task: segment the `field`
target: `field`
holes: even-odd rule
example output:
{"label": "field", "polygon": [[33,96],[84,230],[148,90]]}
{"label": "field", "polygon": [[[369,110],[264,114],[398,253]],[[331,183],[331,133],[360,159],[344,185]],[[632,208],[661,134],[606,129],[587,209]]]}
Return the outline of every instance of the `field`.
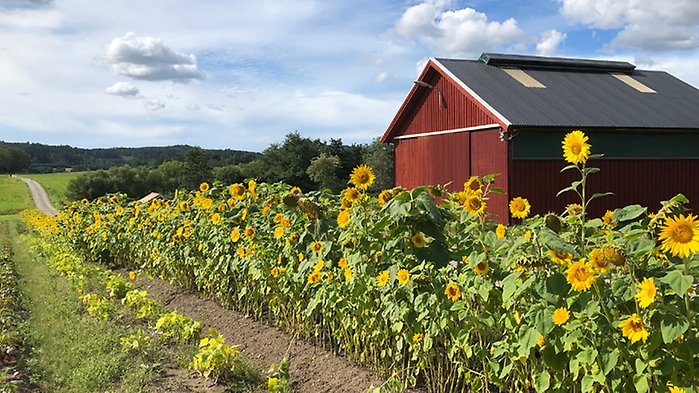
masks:
{"label": "field", "polygon": [[0,177],[0,219],[7,219],[7,216],[14,216],[22,210],[32,208],[33,204],[27,185],[23,181],[18,178],[14,178],[4,175]]}
{"label": "field", "polygon": [[81,175],[83,173],[52,173],[48,174],[34,174],[22,175],[32,179],[40,183],[46,191],[52,204],[56,209],[60,209],[68,205],[70,202],[66,196],[66,192],[69,181]]}

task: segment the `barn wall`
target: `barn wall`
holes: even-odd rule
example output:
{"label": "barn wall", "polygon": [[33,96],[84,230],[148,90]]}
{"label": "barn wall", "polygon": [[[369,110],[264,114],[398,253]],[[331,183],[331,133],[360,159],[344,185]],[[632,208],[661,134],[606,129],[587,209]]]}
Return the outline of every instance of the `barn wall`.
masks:
{"label": "barn wall", "polygon": [[[500,174],[496,177],[494,186],[503,189],[507,194],[508,190],[508,143],[500,140],[500,129],[494,129],[492,130],[471,132],[471,175],[482,176],[493,174]],[[487,211],[498,216],[497,222],[507,222],[508,218],[508,196],[492,194],[490,198],[487,202]]]}
{"label": "barn wall", "polygon": [[[648,207],[649,211],[657,211],[660,206],[660,201],[669,199],[679,193],[684,194],[690,201],[690,206],[694,212],[699,211],[699,183],[694,180],[699,170],[699,159],[616,159],[589,161],[588,166],[600,168],[600,172],[589,176],[587,192],[589,196],[597,192],[615,192],[614,196],[605,197],[592,202],[589,211],[591,217],[599,217],[606,211],[632,204],[638,204]],[[521,196],[528,198],[532,206],[532,214],[544,214],[549,211],[561,213],[568,203],[580,203],[575,193],[566,193],[556,199],[555,194],[580,177],[575,170],[558,173],[566,164],[562,159],[552,160],[515,160],[511,164],[510,181],[511,197]]]}
{"label": "barn wall", "polygon": [[423,185],[430,185],[445,184],[449,182],[455,182],[449,189],[462,188],[464,180],[470,176],[469,149],[469,133],[456,133],[399,140],[395,140],[395,178],[396,184],[408,189]]}
{"label": "barn wall", "polygon": [[[445,77],[433,70],[424,80],[436,88],[432,89],[421,87],[415,101],[402,124],[396,124],[396,136],[416,134],[435,131],[441,131],[497,123],[494,117],[483,110],[472,100],[455,84]],[[443,106],[439,106],[439,94],[441,90]]]}

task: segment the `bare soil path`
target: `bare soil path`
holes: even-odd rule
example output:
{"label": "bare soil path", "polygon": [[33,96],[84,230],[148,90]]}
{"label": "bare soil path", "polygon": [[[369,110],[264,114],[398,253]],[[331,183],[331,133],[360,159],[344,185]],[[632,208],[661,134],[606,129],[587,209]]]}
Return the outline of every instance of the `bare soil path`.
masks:
{"label": "bare soil path", "polygon": [[54,208],[50,201],[46,192],[42,186],[37,182],[31,179],[25,178],[19,178],[22,180],[28,185],[32,198],[38,210],[50,216],[54,216],[57,212],[57,209]]}

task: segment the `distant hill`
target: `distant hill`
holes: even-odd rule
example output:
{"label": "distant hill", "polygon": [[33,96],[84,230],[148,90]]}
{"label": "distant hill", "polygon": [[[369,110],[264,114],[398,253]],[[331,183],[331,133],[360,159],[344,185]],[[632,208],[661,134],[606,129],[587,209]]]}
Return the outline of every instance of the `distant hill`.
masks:
{"label": "distant hill", "polygon": [[[156,166],[164,162],[174,160],[181,161],[185,153],[194,147],[186,145],[180,145],[160,147],[83,149],[64,145],[57,146],[34,143],[13,143],[0,141],[0,148],[7,147],[18,149],[27,153],[32,161],[27,172],[42,173],[62,171],[69,169],[75,171],[106,169],[116,166],[129,165],[133,167],[140,166]],[[259,157],[261,153],[227,149],[206,149],[209,165],[215,167],[245,163],[249,162]]]}

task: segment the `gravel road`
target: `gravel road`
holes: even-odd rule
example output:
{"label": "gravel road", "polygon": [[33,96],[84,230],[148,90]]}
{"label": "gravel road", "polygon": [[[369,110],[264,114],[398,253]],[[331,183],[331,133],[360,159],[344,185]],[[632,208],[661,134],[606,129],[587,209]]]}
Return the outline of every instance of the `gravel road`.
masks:
{"label": "gravel road", "polygon": [[28,186],[32,197],[37,209],[48,215],[53,216],[57,213],[57,209],[53,207],[49,199],[47,194],[42,186],[37,182],[31,179],[25,178],[21,178]]}

